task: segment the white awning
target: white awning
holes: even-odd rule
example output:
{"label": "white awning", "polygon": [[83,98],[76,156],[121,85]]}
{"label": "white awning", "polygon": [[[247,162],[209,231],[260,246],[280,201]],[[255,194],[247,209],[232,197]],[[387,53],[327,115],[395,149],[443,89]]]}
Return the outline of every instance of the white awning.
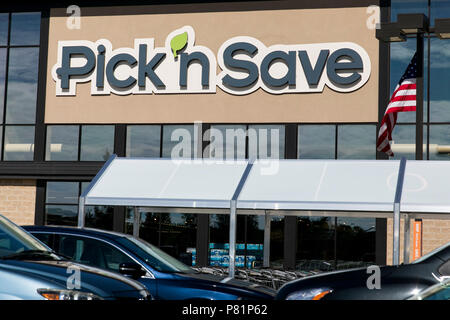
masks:
{"label": "white awning", "polygon": [[[394,251],[394,264],[399,262],[400,211],[411,217],[450,218],[450,161],[408,161],[404,158],[400,161],[350,160],[258,160],[251,162],[244,160],[230,161],[197,159],[117,158],[114,154],[107,162],[80,197],[78,226],[84,227],[84,205],[106,205],[151,207],[155,210],[169,208],[189,212],[226,213],[230,214],[230,274],[234,274],[234,257],[236,222],[236,213],[252,214],[305,215],[309,212],[339,216],[368,217],[393,217]],[[134,224],[138,227],[138,221]]]}

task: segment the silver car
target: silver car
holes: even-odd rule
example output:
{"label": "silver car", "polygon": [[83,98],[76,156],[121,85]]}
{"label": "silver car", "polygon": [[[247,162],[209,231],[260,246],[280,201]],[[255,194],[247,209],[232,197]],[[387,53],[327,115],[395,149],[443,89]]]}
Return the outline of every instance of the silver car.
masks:
{"label": "silver car", "polygon": [[147,300],[151,298],[145,287],[138,282],[118,274],[72,262],[56,254],[52,250],[21,228],[6,218],[0,215],[0,300],[97,300],[106,299]]}

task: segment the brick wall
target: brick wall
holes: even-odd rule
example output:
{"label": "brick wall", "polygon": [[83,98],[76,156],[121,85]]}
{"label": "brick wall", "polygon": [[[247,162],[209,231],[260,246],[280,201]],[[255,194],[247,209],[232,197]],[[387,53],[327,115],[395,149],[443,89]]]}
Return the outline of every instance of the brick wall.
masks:
{"label": "brick wall", "polygon": [[0,214],[6,217],[18,225],[30,225],[34,224],[35,212],[36,190],[36,180],[0,180]]}
{"label": "brick wall", "polygon": [[[422,230],[422,254],[424,255],[450,241],[450,219],[446,220],[423,219]],[[393,239],[393,219],[387,219],[387,264],[392,265]],[[404,227],[404,220],[401,219],[400,229],[401,227],[400,236],[400,263],[404,262],[403,261]],[[413,247],[413,225],[414,219],[410,219],[410,261],[412,261]]]}

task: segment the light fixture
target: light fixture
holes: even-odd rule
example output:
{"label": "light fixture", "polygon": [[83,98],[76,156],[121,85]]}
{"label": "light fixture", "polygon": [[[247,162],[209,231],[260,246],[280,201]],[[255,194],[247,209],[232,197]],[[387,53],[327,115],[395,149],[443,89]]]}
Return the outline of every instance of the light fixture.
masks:
{"label": "light fixture", "polygon": [[434,33],[441,39],[450,39],[450,19],[435,19],[435,24]]}
{"label": "light fixture", "polygon": [[428,21],[427,17],[423,14],[398,14],[397,17],[397,24],[401,31],[405,34],[415,34],[427,31],[428,27]]}
{"label": "light fixture", "polygon": [[398,23],[381,23],[381,24],[380,28],[376,30],[376,38],[382,41],[387,42],[401,42],[406,41],[406,36],[399,28],[397,24]]}

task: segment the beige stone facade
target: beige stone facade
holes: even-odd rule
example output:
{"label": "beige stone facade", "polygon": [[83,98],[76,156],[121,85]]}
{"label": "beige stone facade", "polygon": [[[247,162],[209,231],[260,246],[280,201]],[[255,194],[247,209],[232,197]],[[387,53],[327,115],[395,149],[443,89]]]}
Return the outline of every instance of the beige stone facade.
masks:
{"label": "beige stone facade", "polygon": [[30,225],[34,224],[35,218],[36,184],[36,180],[0,180],[0,214],[6,217],[19,225]]}
{"label": "beige stone facade", "polygon": [[[422,234],[422,254],[424,255],[450,241],[450,220],[423,219]],[[392,265],[393,241],[393,219],[387,219],[387,264]],[[400,245],[400,263],[404,262],[403,261],[404,235],[404,219],[401,220]],[[411,218],[410,225],[410,261],[412,261],[413,253],[413,226],[414,220]]]}

